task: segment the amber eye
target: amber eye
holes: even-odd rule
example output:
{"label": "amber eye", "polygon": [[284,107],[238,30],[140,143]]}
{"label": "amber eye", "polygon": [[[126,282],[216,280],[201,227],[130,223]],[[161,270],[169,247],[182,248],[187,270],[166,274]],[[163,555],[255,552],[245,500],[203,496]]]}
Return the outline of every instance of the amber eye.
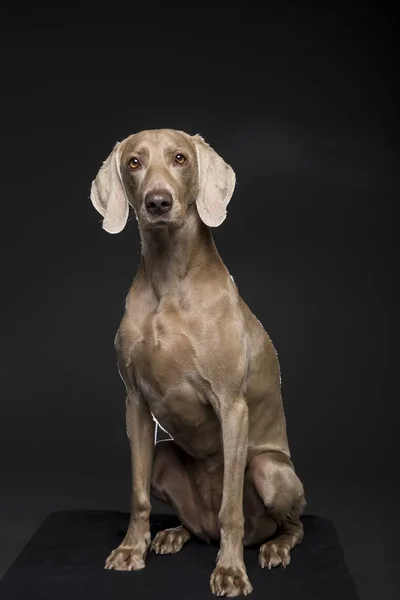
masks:
{"label": "amber eye", "polygon": [[128,166],[129,164],[129,168],[133,170],[137,169],[140,165],[140,164],[139,160],[135,157],[132,157],[129,161]]}
{"label": "amber eye", "polygon": [[185,156],[181,154],[177,154],[175,157],[175,162],[179,164],[183,164],[186,160],[186,158]]}

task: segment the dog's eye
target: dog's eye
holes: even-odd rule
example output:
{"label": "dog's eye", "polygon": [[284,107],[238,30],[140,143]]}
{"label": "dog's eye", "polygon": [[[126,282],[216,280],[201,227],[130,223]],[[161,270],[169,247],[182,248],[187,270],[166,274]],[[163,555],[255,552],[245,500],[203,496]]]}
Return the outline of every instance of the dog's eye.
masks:
{"label": "dog's eye", "polygon": [[129,161],[129,163],[128,164],[130,169],[134,170],[141,166],[139,161],[136,157],[132,157]]}
{"label": "dog's eye", "polygon": [[182,154],[177,154],[175,157],[175,162],[179,164],[183,164],[186,160],[186,157]]}

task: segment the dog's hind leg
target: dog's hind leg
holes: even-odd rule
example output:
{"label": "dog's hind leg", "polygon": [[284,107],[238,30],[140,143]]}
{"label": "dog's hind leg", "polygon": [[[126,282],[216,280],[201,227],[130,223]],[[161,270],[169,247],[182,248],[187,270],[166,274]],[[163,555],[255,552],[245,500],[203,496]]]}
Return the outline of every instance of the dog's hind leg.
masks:
{"label": "dog's hind leg", "polygon": [[303,540],[303,525],[300,519],[306,504],[302,483],[296,474],[289,458],[281,452],[265,452],[254,457],[249,466],[254,485],[268,512],[274,519],[278,525],[277,536],[261,546],[259,554],[259,562],[262,568],[266,567],[270,568],[281,564],[285,567],[290,563],[290,551]]}
{"label": "dog's hind leg", "polygon": [[157,533],[151,545],[151,549],[158,554],[174,553],[179,551],[192,534],[207,542],[211,542],[202,522],[202,511],[195,486],[188,472],[187,465],[188,458],[183,450],[177,446],[173,440],[162,440],[156,443],[155,448],[151,484],[151,493],[153,497],[171,506],[183,525],[174,528],[165,530]]}

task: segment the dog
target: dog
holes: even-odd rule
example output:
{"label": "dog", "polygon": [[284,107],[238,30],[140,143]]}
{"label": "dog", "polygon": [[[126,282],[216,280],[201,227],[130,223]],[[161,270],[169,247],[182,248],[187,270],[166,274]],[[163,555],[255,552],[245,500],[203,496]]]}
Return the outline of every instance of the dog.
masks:
{"label": "dog", "polygon": [[[243,546],[260,544],[259,561],[261,567],[288,566],[291,549],[304,538],[301,517],[306,504],[303,485],[296,473],[291,459],[281,392],[280,368],[276,351],[266,331],[240,296],[237,287],[218,253],[210,230],[224,222],[236,182],[235,172],[201,136],[170,129],[158,129],[138,132],[116,144],[92,183],[90,199],[103,218],[102,227],[109,233],[116,234],[126,226],[130,206],[136,217],[141,239],[141,262],[125,301],[125,311],[115,338],[118,369],[126,389],[126,425],[131,451],[132,489],[130,521],[124,540],[107,558],[105,568],[128,571],[143,569],[149,546],[157,554],[177,553],[193,535],[207,542],[220,541],[216,564],[210,580],[211,591],[217,596],[248,595],[252,590],[243,559]],[[177,527],[159,532],[151,543],[150,528],[151,496],[171,506],[182,524]],[[155,442],[158,424],[172,438]]]}

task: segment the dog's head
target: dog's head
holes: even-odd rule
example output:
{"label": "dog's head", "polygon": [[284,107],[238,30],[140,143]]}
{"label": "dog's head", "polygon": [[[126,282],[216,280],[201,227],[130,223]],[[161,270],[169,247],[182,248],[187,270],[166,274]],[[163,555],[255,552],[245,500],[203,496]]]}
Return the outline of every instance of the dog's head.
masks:
{"label": "dog's head", "polygon": [[168,129],[142,131],[132,135],[116,145],[100,169],[91,187],[91,202],[103,217],[103,228],[110,233],[119,233],[126,225],[130,204],[134,210],[140,227],[145,230],[161,227],[169,227],[180,228],[184,223],[188,208],[191,204],[196,203],[198,213],[203,222],[210,227],[220,226],[226,216],[226,207],[231,198],[235,185],[235,174],[231,167],[198,135],[192,136],[180,131]]}

